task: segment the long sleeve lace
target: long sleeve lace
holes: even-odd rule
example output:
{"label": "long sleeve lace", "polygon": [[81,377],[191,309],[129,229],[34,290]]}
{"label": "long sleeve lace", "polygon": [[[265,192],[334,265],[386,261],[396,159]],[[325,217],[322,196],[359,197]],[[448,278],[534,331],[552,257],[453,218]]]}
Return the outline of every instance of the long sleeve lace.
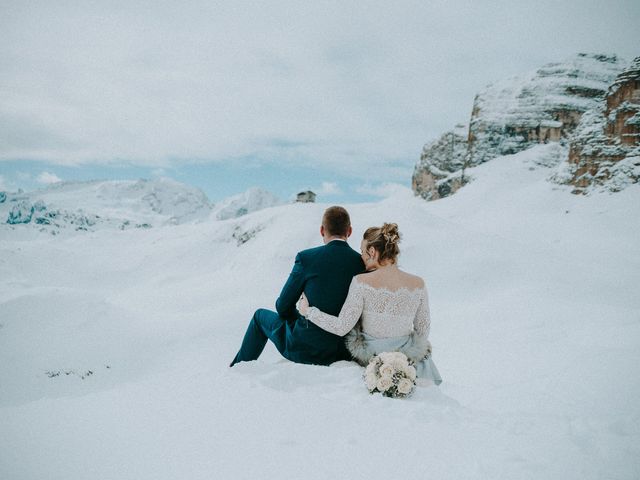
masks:
{"label": "long sleeve lace", "polygon": [[306,317],[315,324],[321,328],[331,333],[341,336],[346,335],[357,323],[363,311],[364,303],[363,291],[359,282],[354,277],[351,283],[347,297],[338,317],[323,312],[315,307],[309,307]]}
{"label": "long sleeve lace", "polygon": [[421,336],[428,337],[431,323],[430,312],[428,301],[428,294],[426,288],[424,288],[421,295],[417,310],[415,315],[414,324],[414,329],[417,334]]}

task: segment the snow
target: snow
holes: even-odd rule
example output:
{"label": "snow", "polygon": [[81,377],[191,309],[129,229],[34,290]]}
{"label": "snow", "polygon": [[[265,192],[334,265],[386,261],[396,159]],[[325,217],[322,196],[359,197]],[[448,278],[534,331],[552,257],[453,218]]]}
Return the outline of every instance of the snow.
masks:
{"label": "snow", "polygon": [[368,226],[395,220],[403,233],[401,267],[425,277],[430,293],[434,358],[445,381],[440,387],[419,387],[411,398],[400,400],[368,395],[358,365],[342,362],[329,367],[297,365],[280,358],[270,345],[259,361],[227,368],[255,308],[272,307],[298,250],[320,244],[318,226],[325,204],[285,204],[224,221],[207,220],[161,228],[124,230],[103,229],[53,237],[21,226],[0,228],[0,476],[11,479],[337,478],[546,479],[637,479],[640,475],[640,304],[636,289],[640,279],[639,234],[640,185],[633,185],[615,194],[570,195],[570,188],[548,182],[556,167],[544,159],[553,157],[555,145],[544,145],[496,159],[470,170],[475,180],[450,197],[429,203],[414,197],[409,188],[377,203],[348,205],[354,224],[353,247]]}
{"label": "snow", "polygon": [[212,213],[212,217],[219,220],[226,220],[231,218],[235,218],[263,209],[283,204],[283,202],[270,192],[257,187],[253,187],[240,194],[232,196],[214,205]]}

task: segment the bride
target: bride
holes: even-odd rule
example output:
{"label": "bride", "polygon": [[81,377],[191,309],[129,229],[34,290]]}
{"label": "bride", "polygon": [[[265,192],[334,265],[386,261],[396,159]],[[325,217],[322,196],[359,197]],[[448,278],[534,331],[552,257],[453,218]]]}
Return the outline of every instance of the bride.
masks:
{"label": "bride", "polygon": [[420,384],[440,384],[442,379],[431,357],[431,345],[428,339],[430,320],[427,291],[423,279],[400,270],[397,264],[400,238],[397,223],[385,224],[381,227],[371,227],[365,231],[361,245],[361,253],[368,273],[355,276],[352,280],[347,298],[338,317],[327,314],[308,304],[306,297],[301,298],[299,308],[300,313],[322,329],[340,336],[346,335],[345,343],[353,358],[362,365],[366,365],[373,356],[386,351],[400,351],[414,362]]}

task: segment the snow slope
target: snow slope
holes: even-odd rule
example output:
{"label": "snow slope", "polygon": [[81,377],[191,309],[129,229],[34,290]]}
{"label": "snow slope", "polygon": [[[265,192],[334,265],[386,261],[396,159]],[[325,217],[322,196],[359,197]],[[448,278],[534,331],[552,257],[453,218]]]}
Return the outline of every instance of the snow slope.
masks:
{"label": "snow slope", "polygon": [[240,194],[229,197],[219,202],[213,206],[212,217],[219,220],[226,220],[231,218],[235,218],[263,209],[283,204],[283,202],[270,192],[257,187],[253,187]]}
{"label": "snow slope", "polygon": [[272,306],[298,250],[319,244],[318,225],[325,204],[292,204],[267,209],[235,219],[144,230],[103,230],[70,236],[24,238],[4,228],[0,235],[0,479],[157,479],[264,478],[617,479],[637,479],[640,475],[640,299],[636,292],[640,279],[640,258],[638,254],[640,189],[636,184],[617,194],[570,195],[568,188],[547,182],[556,167],[543,165],[555,146],[547,145],[485,163],[471,171],[476,180],[451,197],[428,203],[413,197],[409,189],[379,203],[348,205],[354,224],[354,248],[366,227],[396,220],[403,234],[401,266],[425,277],[430,292],[434,357],[445,381],[440,387],[419,388],[408,400],[393,400],[367,394],[358,365],[342,362],[329,367],[296,365],[280,358],[269,345],[261,360],[227,368],[255,308]]}

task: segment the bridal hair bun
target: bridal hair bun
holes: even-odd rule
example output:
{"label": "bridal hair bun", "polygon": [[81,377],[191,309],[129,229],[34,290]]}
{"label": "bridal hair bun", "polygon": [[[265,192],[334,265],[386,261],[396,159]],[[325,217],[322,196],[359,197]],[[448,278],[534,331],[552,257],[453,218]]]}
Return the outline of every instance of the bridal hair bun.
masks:
{"label": "bridal hair bun", "polygon": [[381,262],[389,261],[395,263],[400,252],[399,249],[400,235],[397,223],[384,223],[382,227],[371,227],[366,230],[363,237],[368,248],[373,246],[379,255],[378,261]]}
{"label": "bridal hair bun", "polygon": [[398,225],[395,223],[384,223],[381,229],[381,232],[385,240],[386,244],[395,244],[399,243],[400,239],[400,235],[398,229]]}

